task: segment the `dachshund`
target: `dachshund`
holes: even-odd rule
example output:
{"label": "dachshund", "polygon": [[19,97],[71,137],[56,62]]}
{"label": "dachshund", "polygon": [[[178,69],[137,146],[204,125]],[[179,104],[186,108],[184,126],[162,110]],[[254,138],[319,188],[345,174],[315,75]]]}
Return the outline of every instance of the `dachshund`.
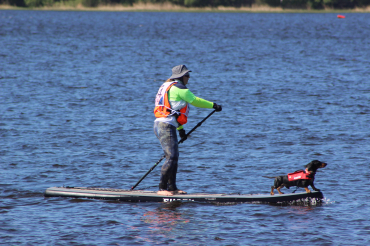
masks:
{"label": "dachshund", "polygon": [[287,175],[274,177],[267,177],[270,178],[275,178],[274,182],[274,186],[271,187],[271,195],[274,195],[274,189],[278,189],[276,190],[280,193],[278,194],[285,194],[279,190],[284,187],[289,188],[292,186],[302,187],[306,190],[307,194],[312,192],[308,189],[308,186],[310,186],[316,191],[321,191],[315,187],[314,184],[314,180],[317,169],[326,167],[327,164],[323,162],[316,160],[309,162],[305,167],[305,170],[300,170],[293,173],[291,173]]}

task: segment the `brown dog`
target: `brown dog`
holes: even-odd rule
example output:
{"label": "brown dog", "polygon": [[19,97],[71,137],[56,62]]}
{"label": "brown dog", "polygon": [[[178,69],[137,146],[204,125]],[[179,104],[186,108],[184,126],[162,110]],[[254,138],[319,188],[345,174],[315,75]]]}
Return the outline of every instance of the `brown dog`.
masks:
{"label": "brown dog", "polygon": [[[289,189],[292,186],[303,187],[306,191],[308,193],[312,192],[308,189],[308,186],[310,186],[316,191],[321,191],[315,187],[314,184],[314,180],[317,169],[326,167],[327,164],[323,162],[316,160],[314,160],[305,166],[305,171],[301,170],[294,173],[282,176],[273,177],[271,178],[275,178],[274,182],[274,186],[271,187],[271,195],[274,195],[274,189],[278,189],[276,190],[281,194],[285,194],[279,190],[282,188],[285,187]],[[296,178],[296,179],[297,180],[289,181],[293,179]]]}

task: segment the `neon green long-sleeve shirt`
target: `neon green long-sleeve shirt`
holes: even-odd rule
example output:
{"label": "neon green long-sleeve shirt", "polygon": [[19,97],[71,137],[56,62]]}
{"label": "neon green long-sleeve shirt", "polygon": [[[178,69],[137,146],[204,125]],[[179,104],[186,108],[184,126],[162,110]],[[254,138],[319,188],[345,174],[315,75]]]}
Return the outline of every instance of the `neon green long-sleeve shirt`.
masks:
{"label": "neon green long-sleeve shirt", "polygon": [[188,89],[181,89],[175,86],[172,86],[168,94],[170,103],[171,102],[178,102],[182,100],[183,100],[192,105],[196,107],[203,108],[213,108],[213,102],[208,101],[204,99],[197,97]]}

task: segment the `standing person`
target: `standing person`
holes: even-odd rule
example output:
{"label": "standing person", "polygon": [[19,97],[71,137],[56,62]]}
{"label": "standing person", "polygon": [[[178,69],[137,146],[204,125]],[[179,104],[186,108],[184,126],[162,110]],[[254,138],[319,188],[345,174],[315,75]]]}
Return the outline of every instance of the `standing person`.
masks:
{"label": "standing person", "polygon": [[190,77],[190,72],[185,65],[179,65],[172,68],[172,76],[160,87],[156,96],[154,113],[156,118],[154,125],[154,132],[160,142],[166,156],[166,160],[161,169],[161,174],[158,194],[163,195],[186,194],[186,192],[178,189],[176,182],[176,176],[178,165],[179,152],[178,147],[178,140],[176,130],[179,132],[179,135],[182,140],[186,140],[186,133],[183,127],[183,125],[187,123],[187,119],[189,112],[189,104],[201,108],[212,108],[218,111],[222,111],[222,106],[195,96],[186,86]]}

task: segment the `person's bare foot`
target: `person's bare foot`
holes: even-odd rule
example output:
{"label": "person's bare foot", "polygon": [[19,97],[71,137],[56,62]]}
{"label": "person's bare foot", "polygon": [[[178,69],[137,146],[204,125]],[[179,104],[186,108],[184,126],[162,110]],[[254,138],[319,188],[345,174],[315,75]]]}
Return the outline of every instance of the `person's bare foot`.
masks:
{"label": "person's bare foot", "polygon": [[187,194],[187,192],[181,190],[169,191],[165,190],[161,190],[157,192],[158,195],[171,196],[175,195],[176,194]]}
{"label": "person's bare foot", "polygon": [[175,190],[175,192],[174,190],[175,194],[187,194],[187,192],[180,190]]}
{"label": "person's bare foot", "polygon": [[175,194],[175,191],[173,191],[161,190],[157,192],[158,195],[171,196]]}

